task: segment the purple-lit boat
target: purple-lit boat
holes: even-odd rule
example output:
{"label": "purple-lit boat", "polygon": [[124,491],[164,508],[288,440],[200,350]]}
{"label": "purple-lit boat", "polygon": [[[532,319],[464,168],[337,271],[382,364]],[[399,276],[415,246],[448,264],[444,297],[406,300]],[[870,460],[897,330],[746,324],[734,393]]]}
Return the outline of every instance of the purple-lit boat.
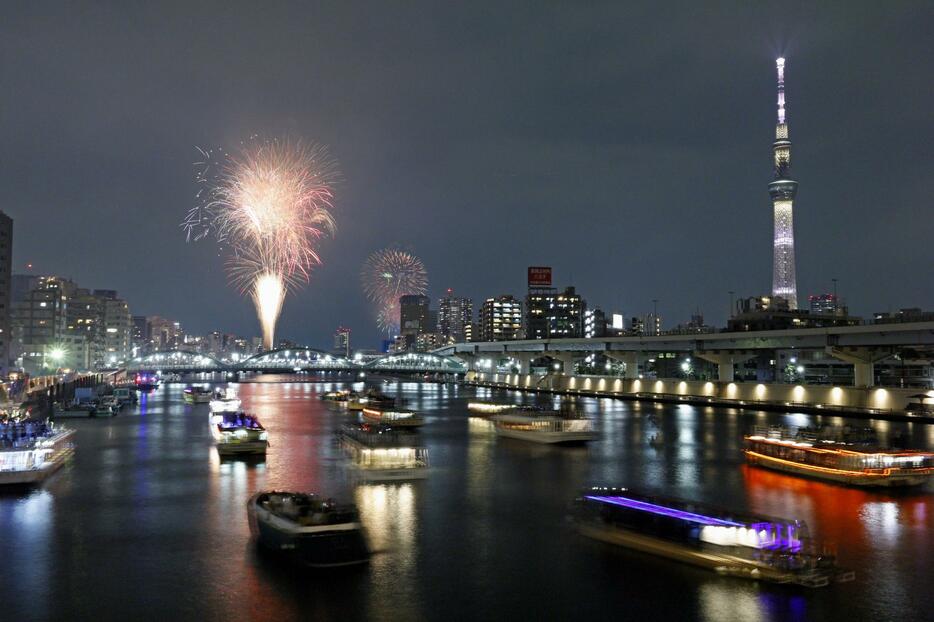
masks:
{"label": "purple-lit boat", "polygon": [[854,572],[840,569],[831,550],[812,541],[806,525],[800,521],[736,513],[689,501],[648,495],[624,488],[595,487],[587,490],[576,501],[576,516],[581,534],[590,538],[713,570],[719,574],[777,583],[795,584],[807,587],[822,587],[834,582],[852,581]]}

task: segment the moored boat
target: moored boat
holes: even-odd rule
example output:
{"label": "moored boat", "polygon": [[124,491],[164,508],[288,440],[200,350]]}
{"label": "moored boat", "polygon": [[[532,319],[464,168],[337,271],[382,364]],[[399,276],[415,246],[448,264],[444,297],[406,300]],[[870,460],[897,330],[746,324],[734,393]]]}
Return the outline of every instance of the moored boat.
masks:
{"label": "moored boat", "polygon": [[209,403],[213,398],[213,392],[208,388],[201,386],[191,386],[184,389],[183,396],[185,402],[191,404]]}
{"label": "moored boat", "polygon": [[923,485],[934,475],[934,453],[915,451],[884,449],[850,442],[844,438],[833,440],[795,431],[788,428],[778,427],[770,429],[758,428],[744,439],[744,453],[749,464],[803,476],[856,486],[902,487]]}
{"label": "moored boat", "polygon": [[74,450],[73,440],[74,430],[34,421],[0,423],[0,485],[15,486],[27,486],[38,485],[62,466]]}
{"label": "moored boat", "polygon": [[712,570],[719,574],[763,581],[817,587],[853,580],[855,573],[839,568],[831,548],[812,541],[804,522],[726,511],[695,502],[644,494],[627,488],[589,488],[575,502],[575,516],[581,534],[593,539]]}
{"label": "moored boat", "polygon": [[265,429],[255,417],[241,412],[230,413],[224,412],[211,414],[211,428],[219,455],[244,454],[265,454],[268,446],[268,435]]}
{"label": "moored boat", "polygon": [[248,502],[248,519],[251,531],[260,546],[286,555],[299,564],[314,567],[331,567],[367,563],[370,554],[356,507],[350,504],[341,505],[313,494],[271,491],[256,493]]}
{"label": "moored boat", "polygon": [[590,419],[556,412],[540,411],[528,411],[506,414],[493,415],[492,419],[496,433],[501,436],[533,442],[551,444],[566,443],[566,444],[587,442],[595,439],[597,435]]}
{"label": "moored boat", "polygon": [[362,411],[362,415],[363,419],[370,423],[386,425],[397,428],[405,427],[410,428],[419,427],[425,424],[425,419],[412,410],[392,408],[386,409],[375,407],[365,407]]}
{"label": "moored boat", "polygon": [[387,426],[365,424],[343,426],[339,434],[339,439],[342,448],[351,461],[351,466],[360,478],[366,481],[419,479],[427,477],[429,469],[428,449],[417,444],[418,435],[411,432],[399,431]]}

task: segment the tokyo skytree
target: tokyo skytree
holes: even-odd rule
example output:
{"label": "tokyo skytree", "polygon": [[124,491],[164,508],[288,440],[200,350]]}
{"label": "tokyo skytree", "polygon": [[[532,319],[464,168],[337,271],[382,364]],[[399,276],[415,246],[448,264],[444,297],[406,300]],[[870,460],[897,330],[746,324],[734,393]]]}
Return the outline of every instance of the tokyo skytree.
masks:
{"label": "tokyo skytree", "polygon": [[798,184],[791,177],[790,166],[791,144],[785,116],[784,72],[785,58],[777,58],[777,68],[778,118],[773,146],[774,162],[774,179],[769,185],[769,194],[772,199],[774,216],[773,277],[772,296],[784,298],[791,309],[797,309],[797,296],[795,262],[793,215],[793,204]]}

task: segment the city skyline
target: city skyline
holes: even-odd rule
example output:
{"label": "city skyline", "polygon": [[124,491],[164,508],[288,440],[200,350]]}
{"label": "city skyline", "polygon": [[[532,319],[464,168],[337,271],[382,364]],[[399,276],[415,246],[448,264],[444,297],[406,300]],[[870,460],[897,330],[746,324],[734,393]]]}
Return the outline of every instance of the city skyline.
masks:
{"label": "city skyline", "polygon": [[[447,287],[476,302],[503,294],[523,295],[526,265],[552,265],[557,286],[574,285],[590,304],[636,316],[657,309],[670,325],[686,320],[697,307],[716,325],[724,325],[730,295],[751,296],[769,292],[771,212],[761,186],[770,168],[766,145],[774,125],[774,57],[784,53],[794,65],[795,174],[805,181],[797,211],[798,298],[829,292],[838,278],[840,293],[857,316],[907,306],[934,307],[930,287],[891,276],[930,261],[929,240],[929,219],[917,218],[924,203],[924,153],[934,131],[920,99],[931,45],[926,38],[895,35],[924,28],[909,10],[894,16],[872,7],[863,18],[832,9],[786,10],[779,26],[766,8],[676,18],[659,38],[641,36],[624,12],[588,12],[585,24],[568,9],[546,9],[516,32],[516,6],[491,23],[452,9],[387,17],[386,33],[372,33],[338,9],[324,16],[353,30],[341,36],[288,38],[271,52],[262,51],[284,24],[277,14],[227,16],[229,32],[247,31],[247,20],[255,21],[255,37],[220,42],[221,52],[197,48],[195,28],[209,17],[196,11],[180,35],[194,64],[187,72],[171,72],[176,53],[157,34],[181,19],[169,13],[137,27],[134,40],[121,28],[130,16],[104,7],[70,17],[65,10],[40,26],[25,8],[5,22],[4,79],[20,96],[20,107],[4,115],[10,138],[3,146],[3,208],[14,220],[14,273],[32,262],[34,274],[54,274],[122,292],[135,313],[178,318],[196,334],[218,329],[245,335],[259,334],[251,304],[228,286],[216,248],[186,246],[176,223],[194,201],[196,147],[235,142],[254,132],[314,137],[331,146],[345,179],[337,188],[339,235],[321,246],[324,264],[312,274],[310,285],[289,300],[278,331],[283,338],[326,346],[336,326],[350,326],[358,344],[378,344],[378,333],[358,285],[357,270],[372,251],[395,242],[415,247],[432,276],[428,293],[434,304]],[[408,17],[420,23],[408,48],[383,58],[377,53],[385,37],[405,34]],[[73,53],[30,64],[39,47],[68,47]],[[108,40],[135,51],[118,59],[106,54]],[[298,68],[258,77],[285,57]],[[309,89],[294,72],[307,73],[326,90]],[[245,88],[218,88],[236,75],[247,79]],[[349,61],[333,66],[319,58],[325,51]],[[309,16],[299,26],[317,34],[320,22]],[[81,83],[61,77],[88,66]],[[453,35],[461,27],[470,33],[470,43]],[[372,92],[358,89],[384,75]],[[112,98],[121,114],[106,114]],[[282,97],[270,106],[269,91]]]}

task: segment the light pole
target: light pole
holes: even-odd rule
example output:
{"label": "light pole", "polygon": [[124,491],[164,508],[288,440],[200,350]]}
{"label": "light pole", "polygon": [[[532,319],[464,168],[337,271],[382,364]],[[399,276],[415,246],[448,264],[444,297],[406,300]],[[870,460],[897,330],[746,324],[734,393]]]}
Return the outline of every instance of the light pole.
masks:
{"label": "light pole", "polygon": [[659,324],[657,314],[657,307],[658,299],[653,299],[653,315],[652,322],[653,320],[652,332],[653,336],[658,334],[658,328]]}

